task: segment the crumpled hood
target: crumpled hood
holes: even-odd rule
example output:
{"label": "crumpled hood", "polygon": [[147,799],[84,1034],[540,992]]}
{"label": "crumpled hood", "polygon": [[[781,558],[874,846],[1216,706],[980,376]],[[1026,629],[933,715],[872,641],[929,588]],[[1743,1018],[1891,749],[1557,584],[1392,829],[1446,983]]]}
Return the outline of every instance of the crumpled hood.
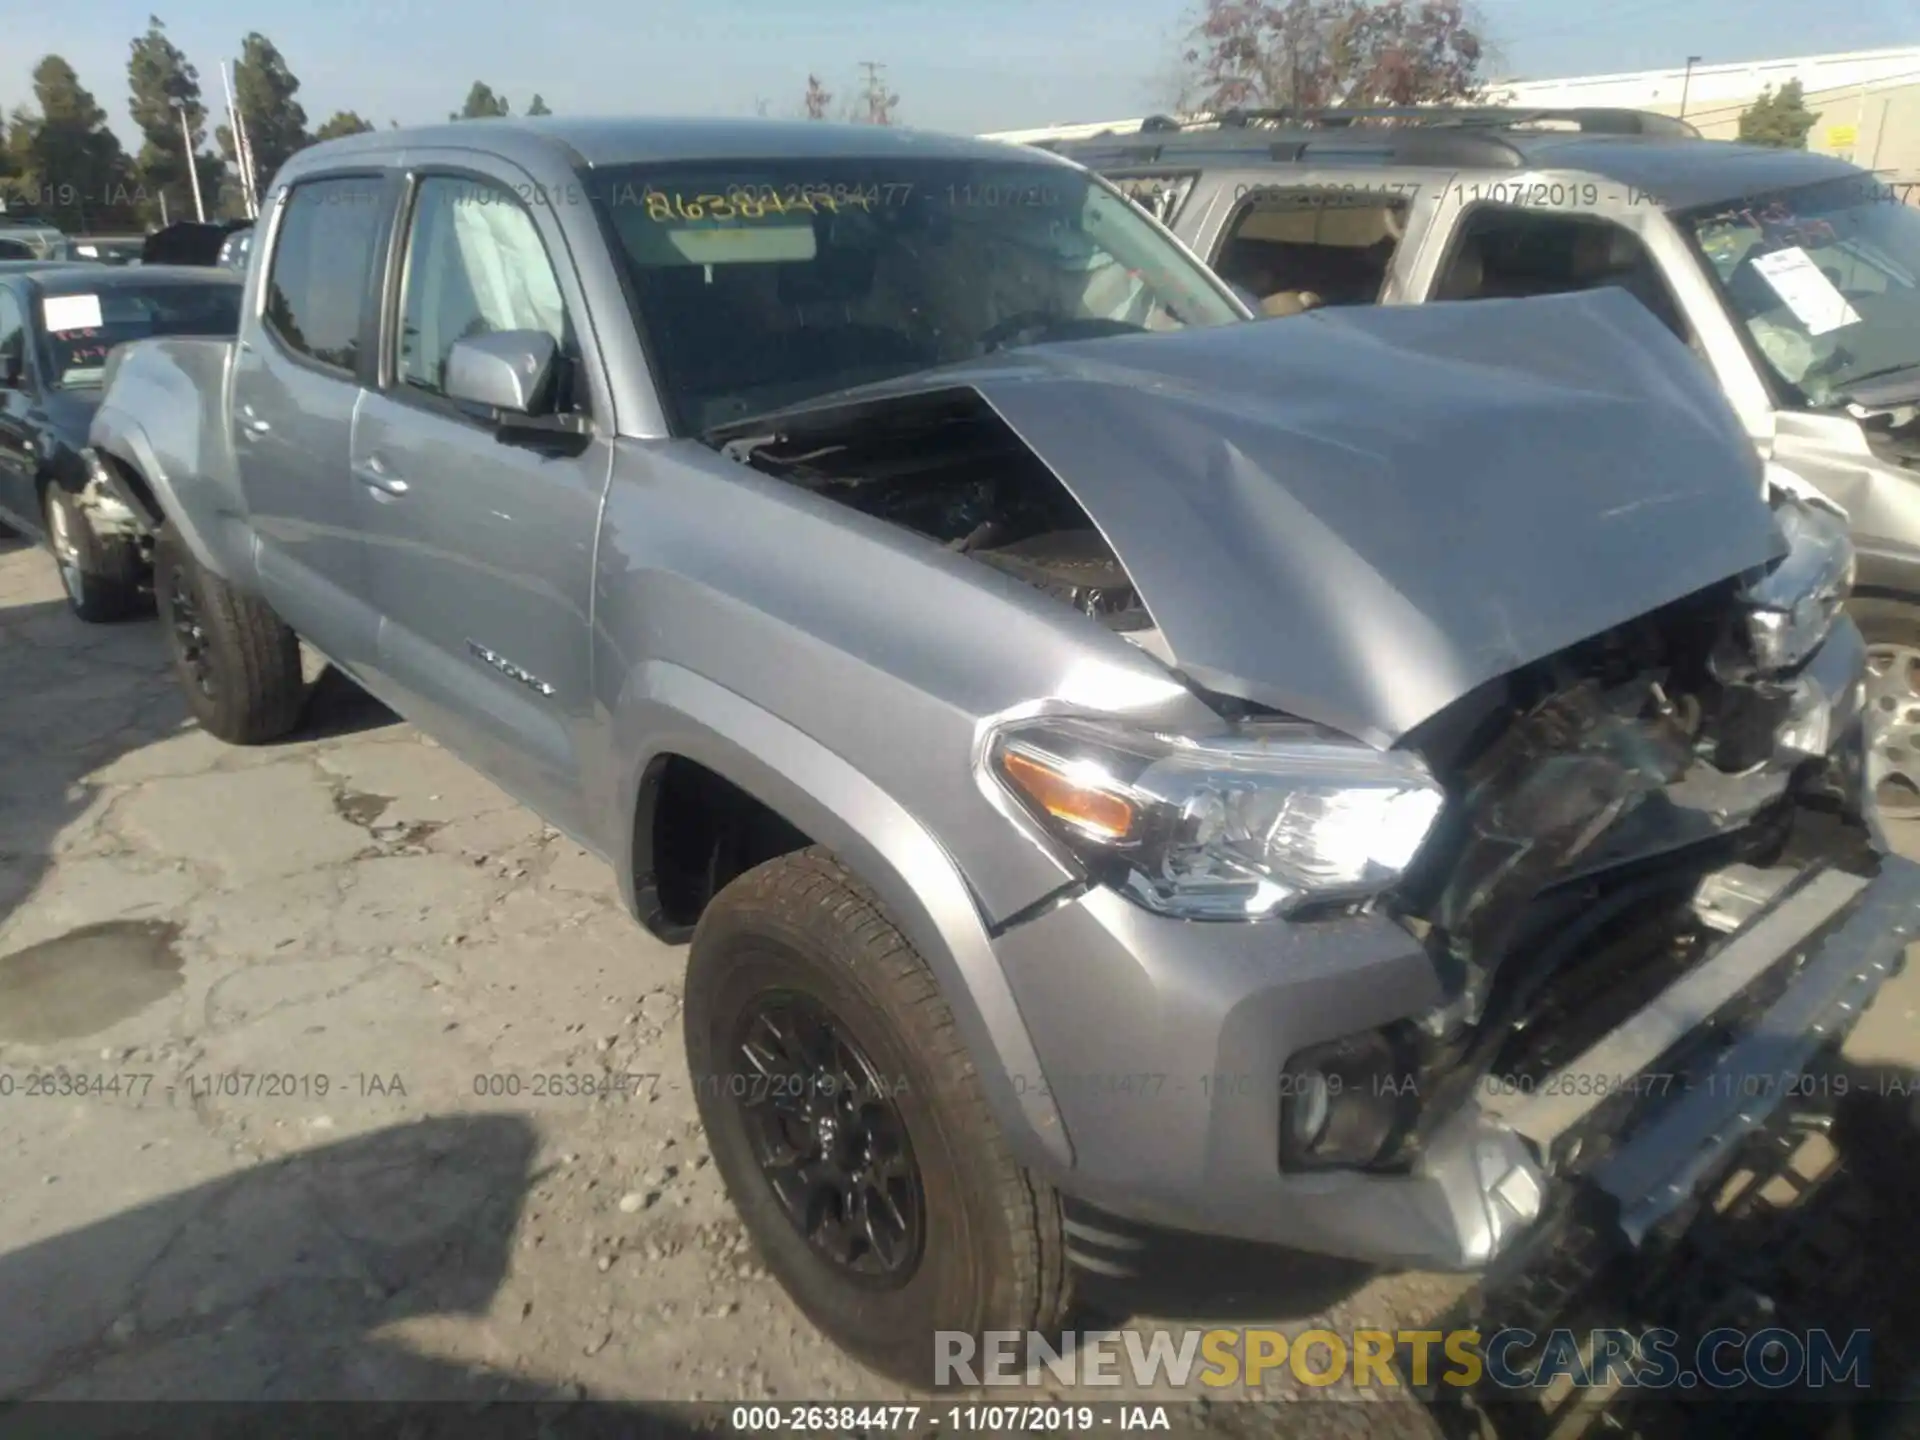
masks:
{"label": "crumpled hood", "polygon": [[1703,366],[1630,296],[1607,291],[1541,299],[1345,309],[1209,329],[1034,347],[842,395],[808,412],[963,386],[975,390],[1059,476],[1117,551],[1181,670],[1204,687],[1282,709],[1384,747],[1480,684],[1775,557],[1782,547],[1763,499],[1760,458]]}

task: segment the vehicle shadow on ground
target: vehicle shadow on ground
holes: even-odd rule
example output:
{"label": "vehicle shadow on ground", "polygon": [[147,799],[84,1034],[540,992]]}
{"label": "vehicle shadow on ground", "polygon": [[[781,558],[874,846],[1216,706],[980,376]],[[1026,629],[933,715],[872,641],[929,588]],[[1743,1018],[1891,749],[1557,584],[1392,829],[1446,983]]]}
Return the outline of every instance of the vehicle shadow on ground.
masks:
{"label": "vehicle shadow on ground", "polygon": [[[192,730],[195,725],[168,666],[158,623],[150,618],[105,625],[83,625],[60,599],[0,606],[0,924],[33,893],[52,868],[64,834],[99,808],[102,772],[122,758]],[[313,685],[301,726],[282,745],[345,737],[399,723],[394,713],[328,667]],[[0,554],[25,542],[0,540]]]}
{"label": "vehicle shadow on ground", "polygon": [[[1321,1315],[1356,1292],[1378,1272],[1358,1262],[1209,1237],[1129,1226],[1124,1231],[1141,1244],[1128,1258],[1135,1272],[1123,1278],[1081,1272],[1074,1277],[1077,1317],[1069,1322],[1069,1328],[1095,1330],[1118,1328],[1139,1316],[1177,1322],[1287,1322]],[[1096,1222],[1103,1230],[1114,1231],[1115,1223],[1105,1216]]]}
{"label": "vehicle shadow on ground", "polygon": [[[541,1432],[538,1410],[574,1406],[558,1429],[671,1435],[695,1433],[684,1420],[644,1406],[578,1405],[586,1393],[497,1369],[422,1355],[390,1332],[413,1321],[486,1315],[508,1273],[513,1238],[536,1172],[537,1133],[522,1116],[441,1117],[397,1126],[252,1167],[0,1256],[0,1294],[9,1297],[0,1325],[0,1431],[8,1435],[257,1434],[529,1435]],[[282,1405],[263,1411],[256,1402],[381,1402],[352,1408]],[[172,1410],[174,1402],[240,1402]],[[140,1402],[78,1408],[68,1401]]]}

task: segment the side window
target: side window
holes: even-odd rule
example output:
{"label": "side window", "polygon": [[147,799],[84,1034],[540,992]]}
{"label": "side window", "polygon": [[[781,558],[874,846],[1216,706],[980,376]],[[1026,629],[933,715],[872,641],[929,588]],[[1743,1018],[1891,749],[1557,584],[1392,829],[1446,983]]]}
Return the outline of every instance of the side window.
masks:
{"label": "side window", "polygon": [[574,346],[557,277],[532,216],[506,189],[490,183],[459,177],[429,176],[419,183],[410,226],[402,286],[401,323],[394,374],[399,385],[431,395],[444,395],[445,368],[454,342],[498,331],[533,330],[553,337],[563,357],[571,357]]}
{"label": "side window", "polygon": [[266,328],[290,351],[326,366],[351,373],[358,360],[360,323],[382,216],[382,181],[372,177],[333,177],[294,184],[284,200],[268,277],[265,313]]}
{"label": "side window", "polygon": [[26,336],[23,308],[13,291],[0,287],[0,381],[9,381],[23,373],[25,364]]}
{"label": "side window", "polygon": [[1541,296],[1617,286],[1635,297],[1681,339],[1690,339],[1687,325],[1655,261],[1632,230],[1601,218],[1486,204],[1469,212],[1461,224],[1430,296],[1436,300]]}
{"label": "side window", "polygon": [[1377,194],[1333,195],[1322,189],[1275,188],[1258,190],[1232,220],[1223,235],[1212,267],[1223,278],[1258,298],[1263,313],[1283,316],[1323,305],[1361,305],[1377,303],[1406,226],[1404,202],[1382,202]]}

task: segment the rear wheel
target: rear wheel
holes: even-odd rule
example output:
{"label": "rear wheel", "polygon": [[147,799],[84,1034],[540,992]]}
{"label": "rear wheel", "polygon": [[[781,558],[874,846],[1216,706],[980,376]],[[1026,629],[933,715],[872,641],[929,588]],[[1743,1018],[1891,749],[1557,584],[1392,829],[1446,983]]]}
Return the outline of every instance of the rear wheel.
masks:
{"label": "rear wheel", "polygon": [[75,497],[58,483],[50,483],[44,488],[43,509],[48,546],[54,558],[69,605],[79,618],[92,624],[124,619],[141,608],[144,562],[137,543],[129,536],[101,535]]}
{"label": "rear wheel", "polygon": [[1866,642],[1868,651],[1866,718],[1869,776],[1884,816],[1901,820],[1920,819],[1920,606],[1896,599],[1871,596],[1854,599],[1849,609]]}
{"label": "rear wheel", "polygon": [[862,885],[827,852],[810,848],[770,861],[730,882],[701,917],[690,952],[683,1025],[697,1101],[718,1171],[767,1265],[801,1310],[831,1339],[873,1370],[913,1385],[938,1384],[937,1332],[1019,1331],[1049,1331],[1062,1320],[1068,1299],[1059,1198],[1017,1164],[987,1106],[975,1071],[929,968]]}
{"label": "rear wheel", "polygon": [[156,539],[154,567],[155,595],[170,661],[196,720],[207,732],[233,744],[262,744],[284,736],[298,724],[306,694],[297,637],[264,603],[237,590],[199,564],[170,527]]}

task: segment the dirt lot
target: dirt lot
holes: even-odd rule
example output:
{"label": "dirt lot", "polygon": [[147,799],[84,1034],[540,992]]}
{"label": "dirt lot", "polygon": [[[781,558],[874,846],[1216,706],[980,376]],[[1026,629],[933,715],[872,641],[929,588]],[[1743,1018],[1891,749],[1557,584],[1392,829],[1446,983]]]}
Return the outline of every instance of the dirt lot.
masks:
{"label": "dirt lot", "polygon": [[[681,952],[656,943],[623,915],[606,868],[350,687],[325,684],[301,738],[255,751],[222,747],[186,723],[150,621],[89,629],[68,616],[43,555],[0,541],[0,1077],[0,1382],[0,1397],[602,1397],[628,1399],[886,1398],[891,1392],[821,1341],[756,1264],[714,1177],[684,1082],[679,1027]],[[1441,1277],[1372,1278],[1346,1267],[1202,1248],[1101,1306],[1185,1323],[1418,1324],[1446,1305],[1457,1287]],[[1288,1404],[1287,1433],[1422,1434],[1406,1406]],[[1862,1043],[1890,1059],[1913,1059],[1913,985],[1877,1006]],[[628,1076],[614,1099],[582,1094]]]}

